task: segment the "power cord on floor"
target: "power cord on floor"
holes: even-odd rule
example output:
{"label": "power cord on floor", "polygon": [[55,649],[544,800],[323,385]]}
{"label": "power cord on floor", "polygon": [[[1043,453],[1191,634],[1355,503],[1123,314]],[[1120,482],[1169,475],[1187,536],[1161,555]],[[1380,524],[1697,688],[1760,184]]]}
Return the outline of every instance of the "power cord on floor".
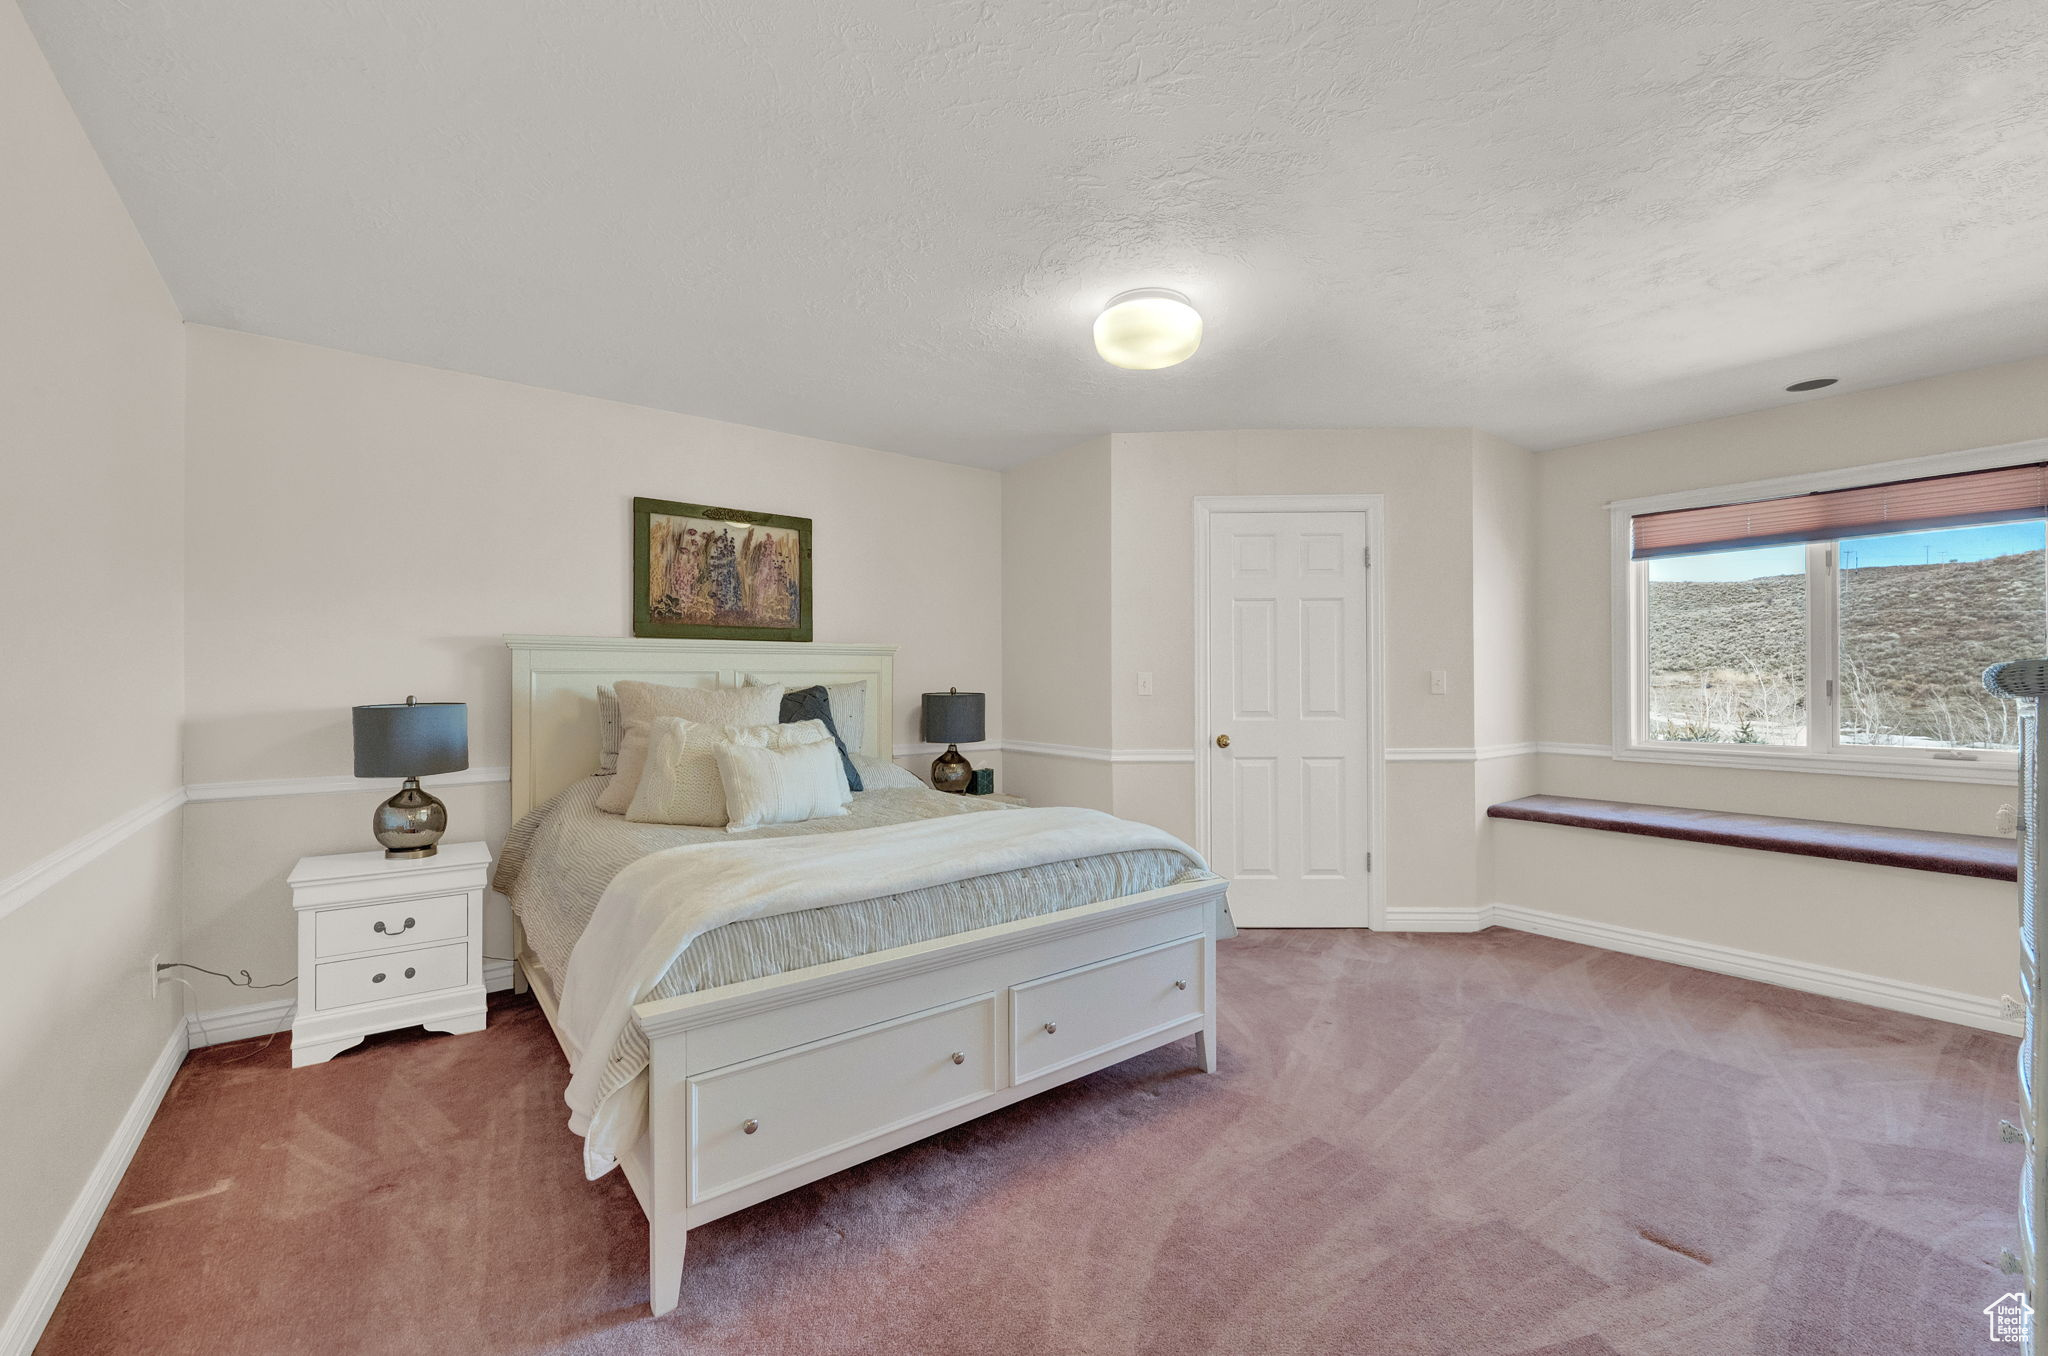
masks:
{"label": "power cord on floor", "polygon": [[[247,969],[237,970],[240,978],[191,963],[181,962],[158,962],[156,968],[158,974],[174,968],[185,968],[222,979],[234,986],[252,989],[265,989],[289,986],[297,981],[296,975],[282,981],[258,984]],[[222,1062],[239,1062],[260,1053],[270,1045],[277,1035],[290,1026],[296,1014],[297,1006],[295,1001],[279,1026],[265,1037],[262,1044],[247,1054]],[[187,1015],[200,1032],[203,1045],[210,1046],[214,1044],[202,1018],[196,1010]],[[178,976],[165,976],[166,981],[183,985],[197,998],[198,990],[188,981]],[[484,955],[485,960],[514,962],[516,958]]]}
{"label": "power cord on floor", "polygon": [[[191,963],[158,961],[155,971],[168,982],[182,984],[197,1000],[200,991],[183,977],[162,975],[165,971],[177,968],[187,968],[224,980],[233,986],[256,989],[284,987],[296,983],[297,975],[276,982],[257,984],[247,969],[238,970],[241,978]],[[222,1062],[239,1062],[264,1051],[284,1029],[290,1026],[296,1014],[297,1005],[295,1001],[286,1013],[282,1022],[265,1037],[262,1044],[246,1054]],[[200,1034],[202,1045],[211,1047],[214,1042],[196,1008],[187,1015]]]}
{"label": "power cord on floor", "polygon": [[296,975],[274,983],[256,984],[247,968],[237,971],[241,978],[237,979],[230,975],[191,963],[179,962],[157,962],[156,969],[159,974],[166,970],[176,968],[187,968],[220,978],[235,986],[256,989],[282,987],[296,982]]}

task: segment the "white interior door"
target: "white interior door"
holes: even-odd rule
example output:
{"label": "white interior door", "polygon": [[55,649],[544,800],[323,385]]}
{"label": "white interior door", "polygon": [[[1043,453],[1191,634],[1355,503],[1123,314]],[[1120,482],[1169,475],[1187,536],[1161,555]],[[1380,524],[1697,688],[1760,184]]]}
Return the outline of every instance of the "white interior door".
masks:
{"label": "white interior door", "polygon": [[1233,916],[1243,926],[1356,927],[1368,926],[1373,730],[1369,657],[1368,521],[1365,512],[1228,511],[1209,514],[1207,568],[1206,739],[1197,756],[1208,762],[1208,849],[1213,867],[1229,880]]}

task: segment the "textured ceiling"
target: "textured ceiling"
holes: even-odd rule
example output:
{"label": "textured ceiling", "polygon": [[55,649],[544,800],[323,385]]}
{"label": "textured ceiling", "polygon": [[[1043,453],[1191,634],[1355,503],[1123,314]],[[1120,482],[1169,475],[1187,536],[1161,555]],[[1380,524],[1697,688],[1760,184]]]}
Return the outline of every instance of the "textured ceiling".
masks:
{"label": "textured ceiling", "polygon": [[[1844,391],[2048,350],[2048,6],[2037,0],[850,0],[776,4],[756,0],[26,0],[23,7],[190,320],[971,464],[1001,465],[1110,430],[1472,424],[1537,449],[1800,399],[1779,389],[1801,377],[1841,376]],[[1111,293],[1152,284],[1186,291],[1209,321],[1201,353],[1168,372],[1122,372],[1093,356],[1088,322]]]}

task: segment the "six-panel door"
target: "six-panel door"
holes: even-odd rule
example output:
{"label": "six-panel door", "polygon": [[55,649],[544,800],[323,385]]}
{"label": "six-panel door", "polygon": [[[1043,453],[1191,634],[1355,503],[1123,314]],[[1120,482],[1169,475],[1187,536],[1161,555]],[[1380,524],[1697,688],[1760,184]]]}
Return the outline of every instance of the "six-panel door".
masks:
{"label": "six-panel door", "polygon": [[1208,761],[1210,862],[1229,882],[1235,920],[1246,926],[1365,926],[1368,922],[1367,866],[1371,748],[1366,517],[1362,512],[1217,512],[1209,519],[1208,576],[1207,730],[1196,757]]}

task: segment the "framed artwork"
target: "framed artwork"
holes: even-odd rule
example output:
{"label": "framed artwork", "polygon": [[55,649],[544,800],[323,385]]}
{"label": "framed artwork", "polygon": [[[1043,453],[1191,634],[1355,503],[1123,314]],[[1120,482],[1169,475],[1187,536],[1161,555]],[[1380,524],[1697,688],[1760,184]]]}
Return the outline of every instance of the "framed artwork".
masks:
{"label": "framed artwork", "polygon": [[812,519],[793,517],[635,497],[634,502],[634,570],[633,633],[636,637],[808,641],[812,640]]}

